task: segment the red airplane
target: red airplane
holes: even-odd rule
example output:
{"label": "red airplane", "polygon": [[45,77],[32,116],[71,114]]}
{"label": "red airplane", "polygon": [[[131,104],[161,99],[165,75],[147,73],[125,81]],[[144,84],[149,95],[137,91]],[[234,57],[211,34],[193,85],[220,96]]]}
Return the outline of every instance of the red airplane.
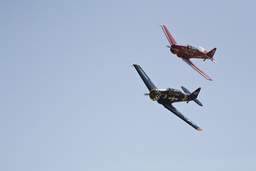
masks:
{"label": "red airplane", "polygon": [[168,46],[173,54],[175,54],[179,57],[199,73],[207,79],[211,81],[213,80],[202,71],[193,64],[190,60],[190,58],[192,58],[205,59],[203,60],[209,59],[213,62],[216,63],[215,59],[213,57],[215,53],[216,49],[217,48],[212,49],[211,51],[207,52],[203,47],[199,46],[200,49],[197,48],[191,45],[185,45],[187,46],[182,45],[178,45],[177,43],[168,30],[165,25],[161,25],[161,27],[163,30],[171,46]]}

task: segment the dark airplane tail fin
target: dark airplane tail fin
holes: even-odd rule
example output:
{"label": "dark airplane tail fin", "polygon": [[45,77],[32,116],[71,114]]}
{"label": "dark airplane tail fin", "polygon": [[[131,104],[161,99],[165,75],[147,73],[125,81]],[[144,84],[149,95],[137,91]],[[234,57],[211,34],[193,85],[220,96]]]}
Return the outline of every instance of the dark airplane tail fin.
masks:
{"label": "dark airplane tail fin", "polygon": [[201,89],[201,87],[199,87],[199,88],[189,95],[189,98],[195,102],[200,106],[203,106],[201,102],[197,99],[197,97]]}
{"label": "dark airplane tail fin", "polygon": [[201,102],[197,99],[197,97],[201,89],[201,87],[200,87],[192,93],[190,93],[190,91],[184,87],[182,85],[181,87],[185,93],[187,93],[190,100],[192,100],[200,106],[203,106]]}
{"label": "dark airplane tail fin", "polygon": [[200,91],[201,87],[199,87],[199,88],[189,95],[191,99],[192,100],[196,99]]}

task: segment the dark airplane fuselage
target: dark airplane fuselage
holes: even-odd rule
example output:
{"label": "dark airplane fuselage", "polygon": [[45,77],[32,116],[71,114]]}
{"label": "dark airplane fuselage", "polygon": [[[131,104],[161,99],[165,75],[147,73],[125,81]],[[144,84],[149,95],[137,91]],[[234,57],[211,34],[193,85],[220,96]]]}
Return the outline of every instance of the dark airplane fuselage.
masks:
{"label": "dark airplane fuselage", "polygon": [[191,100],[187,97],[190,97],[185,93],[183,93],[177,90],[173,89],[159,90],[154,89],[150,91],[149,96],[151,100],[156,101],[161,104],[166,103],[180,102],[184,101],[188,101]]}

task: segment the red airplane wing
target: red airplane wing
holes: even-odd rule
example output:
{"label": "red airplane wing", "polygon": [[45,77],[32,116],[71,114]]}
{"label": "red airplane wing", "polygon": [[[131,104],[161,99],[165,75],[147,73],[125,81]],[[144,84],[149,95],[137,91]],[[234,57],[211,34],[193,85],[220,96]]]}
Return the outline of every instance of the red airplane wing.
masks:
{"label": "red airplane wing", "polygon": [[162,25],[160,25],[166,36],[168,40],[171,45],[176,44],[177,44],[177,43],[170,33],[166,27],[167,26],[160,24]]}
{"label": "red airplane wing", "polygon": [[184,60],[182,61],[184,61],[190,66],[203,76],[208,80],[212,81],[213,80],[202,71],[198,68],[188,59],[181,58]]}

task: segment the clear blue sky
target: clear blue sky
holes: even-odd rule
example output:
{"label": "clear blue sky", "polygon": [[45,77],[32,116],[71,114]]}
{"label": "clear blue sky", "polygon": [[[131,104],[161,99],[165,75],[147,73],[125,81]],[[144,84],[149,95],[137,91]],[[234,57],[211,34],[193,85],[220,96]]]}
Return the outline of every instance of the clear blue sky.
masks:
{"label": "clear blue sky", "polygon": [[[72,170],[81,171],[188,171],[228,171],[255,171],[256,167],[256,133],[255,93],[256,81],[255,30],[256,2],[252,0],[238,1],[202,1],[173,1],[167,0],[149,1],[131,0],[127,1],[57,0],[40,1],[36,0],[0,0],[0,77],[1,81],[0,112],[0,171],[68,171]],[[192,102],[174,104],[181,112],[202,128],[202,132],[197,131],[143,94],[148,90],[131,64],[138,62],[158,88],[178,88],[184,86],[192,91],[202,86],[199,98],[205,106],[201,107]],[[161,29],[160,24],[166,25],[178,43],[202,46],[207,50],[217,47],[215,57],[217,65],[210,61],[192,60],[196,65],[212,78],[212,82],[208,81],[181,60],[169,52],[168,42]]]}

